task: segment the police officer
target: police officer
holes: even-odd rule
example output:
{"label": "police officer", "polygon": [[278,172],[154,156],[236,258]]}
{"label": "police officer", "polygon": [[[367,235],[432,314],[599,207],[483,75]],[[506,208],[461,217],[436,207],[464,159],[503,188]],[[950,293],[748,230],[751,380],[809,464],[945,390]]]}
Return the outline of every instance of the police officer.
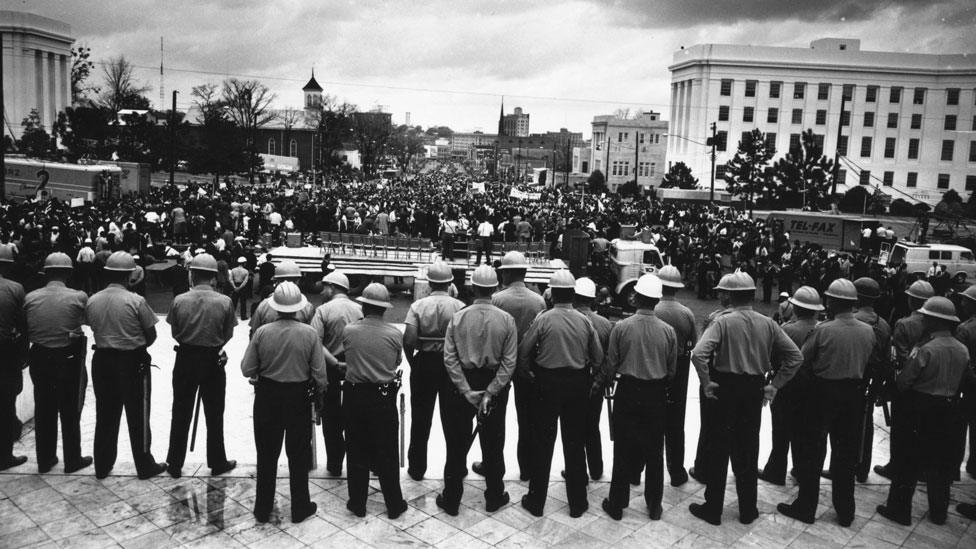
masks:
{"label": "police officer", "polygon": [[892,462],[893,476],[886,503],[877,507],[878,514],[907,527],[911,524],[912,500],[919,477],[924,472],[926,481],[930,520],[938,526],[946,522],[951,481],[959,466],[955,445],[960,419],[956,407],[960,390],[964,384],[972,383],[974,376],[970,366],[970,356],[965,346],[952,336],[952,330],[959,321],[953,304],[946,298],[937,296],[928,299],[918,312],[922,315],[926,342],[913,349],[896,379],[897,388],[903,397],[899,401],[898,413],[892,418],[895,423],[908,422],[907,427],[898,426],[903,436],[901,451]]}
{"label": "police officer", "polygon": [[861,423],[860,446],[858,452],[858,461],[855,472],[856,480],[861,483],[866,482],[871,468],[874,434],[873,410],[875,402],[883,389],[885,381],[892,376],[890,360],[891,329],[887,322],[874,310],[874,303],[881,297],[880,286],[877,281],[869,277],[861,277],[854,281],[854,285],[857,290],[858,300],[854,316],[858,320],[867,324],[873,328],[878,348],[883,351],[873,354],[867,365],[864,382],[864,416]]}
{"label": "police officer", "polygon": [[[255,310],[250,321],[250,336],[252,337],[258,328],[265,324],[273,322],[278,318],[278,312],[272,307],[273,295],[261,301]],[[298,286],[302,276],[299,266],[295,262],[286,260],[281,262],[275,269],[273,281],[278,284],[288,280]],[[310,323],[316,309],[306,300],[304,308],[295,314],[295,319],[304,324]]]}
{"label": "police officer", "polygon": [[[520,251],[509,251],[503,257],[498,269],[501,273],[504,289],[495,293],[492,297],[492,304],[512,315],[515,320],[520,344],[537,314],[546,308],[545,300],[538,294],[527,288],[524,282],[528,267],[525,257]],[[519,369],[512,382],[518,426],[517,455],[521,481],[529,480],[533,464],[531,453],[533,445],[533,438],[531,404],[535,395],[534,381],[526,371]],[[472,464],[473,472],[483,475],[483,469],[478,461]]]}
{"label": "police officer", "polygon": [[328,368],[329,385],[324,395],[322,415],[322,429],[326,453],[326,467],[331,476],[340,476],[346,450],[343,432],[341,383],[345,376],[344,349],[342,343],[343,330],[348,323],[363,319],[362,307],[348,297],[350,283],[346,275],[338,271],[333,271],[323,277],[323,286],[322,295],[326,301],[315,310],[311,323],[327,351],[334,355],[339,362],[335,365]]}
{"label": "police officer", "polygon": [[676,290],[684,287],[681,272],[674,266],[666,265],[657,273],[662,285],[662,298],[653,311],[656,316],[674,329],[677,338],[678,354],[676,370],[667,391],[668,396],[665,414],[665,436],[666,462],[671,485],[677,487],[687,482],[688,476],[684,466],[685,438],[684,427],[690,365],[690,351],[698,341],[698,333],[694,313],[675,299]]}
{"label": "police officer", "polygon": [[124,407],[132,451],[138,478],[147,479],[166,471],[166,464],[156,462],[150,451],[151,439],[149,420],[151,387],[150,358],[146,350],[156,339],[156,317],[143,297],[129,291],[126,286],[136,263],[128,252],[116,251],[107,259],[103,272],[108,287],[89,298],[86,309],[86,321],[92,328],[95,345],[92,367],[92,378],[96,401],[96,419],[94,451],[95,478],[105,479],[114,467],[117,454],[118,433],[122,412]]}
{"label": "police officer", "polygon": [[326,362],[335,360],[325,352],[314,330],[295,318],[307,305],[307,301],[296,284],[286,281],[276,287],[269,304],[278,315],[277,320],[262,326],[255,333],[248,346],[241,364],[243,376],[257,379],[253,411],[255,442],[257,450],[257,485],[253,514],[258,522],[268,522],[274,503],[277,467],[283,439],[288,460],[292,522],[300,522],[317,512],[317,505],[310,501],[308,479],[311,434],[309,393],[313,390],[324,390],[327,383]]}
{"label": "police officer", "polygon": [[[808,376],[804,376],[804,372],[800,371],[796,376],[783,386],[777,394],[777,398],[771,403],[772,439],[772,448],[766,463],[758,477],[768,483],[781,486],[785,485],[787,469],[787,457],[792,447],[794,467],[798,462],[797,437],[802,421],[802,406],[808,390]],[[819,312],[824,310],[819,293],[811,286],[801,286],[788,301],[793,305],[794,319],[782,325],[782,329],[798,348],[802,348],[808,336],[817,324],[816,318]]]}
{"label": "police officer", "polygon": [[[969,456],[965,468],[970,475],[976,477],[976,395],[974,391],[976,387],[964,388],[964,393],[962,398],[963,424],[960,428],[958,446],[958,459],[962,462],[966,449],[966,443],[967,429],[969,434]],[[970,354],[971,364],[976,358],[976,286],[969,286],[962,294],[961,305],[969,318],[957,327],[955,335],[966,347]]]}
{"label": "police officer", "polygon": [[243,256],[237,257],[237,266],[229,272],[229,277],[232,293],[232,303],[235,309],[239,303],[240,306],[240,314],[241,320],[247,320],[248,302],[252,287],[251,274],[246,265],[248,259]]}
{"label": "police officer", "polygon": [[58,462],[57,449],[58,419],[60,415],[66,473],[72,473],[89,466],[94,458],[81,455],[80,417],[88,381],[87,370],[85,366],[86,339],[82,331],[88,298],[85,292],[66,287],[72,276],[72,260],[67,254],[56,252],[47,256],[43,268],[48,281],[44,287],[27,294],[24,304],[28,338],[32,345],[29,356],[30,374],[34,387],[36,452],[39,473],[47,473]]}
{"label": "police officer", "polygon": [[[588,401],[585,428],[584,445],[590,477],[594,480],[602,478],[603,472],[602,439],[599,427],[604,401],[604,392],[602,388],[597,391],[592,391]],[[596,285],[590,278],[582,277],[576,280],[574,304],[574,308],[585,315],[591,322],[596,330],[601,347],[606,350],[612,325],[610,321],[593,311],[592,306],[596,296]],[[587,365],[595,381],[603,368],[602,364]],[[606,380],[607,383],[612,382],[611,378]]]}
{"label": "police officer", "polygon": [[22,370],[25,362],[23,354],[24,336],[27,329],[24,314],[24,306],[25,294],[23,286],[9,278],[14,265],[14,255],[12,246],[8,244],[0,244],[0,471],[21,465],[26,462],[27,456],[13,456],[13,445],[16,440],[19,422],[16,413],[16,399],[23,387],[23,375]]}
{"label": "police officer", "polygon": [[510,381],[515,370],[517,355],[517,328],[512,316],[491,304],[491,296],[498,284],[497,275],[489,265],[482,265],[475,269],[471,277],[474,295],[474,304],[455,313],[446,329],[444,345],[444,363],[449,377],[448,386],[441,396],[441,420],[444,427],[447,451],[444,473],[444,491],[436,497],[436,505],[452,516],[457,515],[462,496],[466,457],[472,443],[472,420],[476,415],[486,480],[485,499],[487,512],[494,512],[510,502],[510,496],[504,489],[503,479],[505,471],[504,452],[506,414]]}
{"label": "police officer", "polygon": [[533,418],[533,464],[528,493],[522,499],[522,506],[535,516],[542,516],[547,495],[557,423],[563,425],[561,430],[566,472],[566,487],[570,517],[577,518],[587,510],[585,453],[584,440],[586,408],[579,404],[587,399],[592,382],[586,368],[587,364],[602,364],[604,357],[597,332],[588,318],[571,307],[575,290],[575,279],[568,270],[562,269],[554,272],[549,281],[554,306],[536,317],[520,344],[518,366],[530,376],[534,376],[538,392],[531,411]]}
{"label": "police officer", "polygon": [[380,283],[370,283],[357,300],[363,307],[364,319],[345,325],[341,342],[345,351],[347,367],[344,389],[343,408],[348,456],[348,495],[347,509],[359,517],[365,517],[369,470],[371,466],[378,476],[389,518],[394,519],[400,516],[407,508],[399,482],[397,439],[398,422],[396,404],[399,382],[397,370],[402,358],[402,336],[397,328],[383,321],[384,312],[392,307],[387,288]]}
{"label": "police officer", "polygon": [[[708,469],[703,472],[706,487],[704,504],[692,503],[689,508],[694,516],[716,526],[721,523],[728,467],[730,456],[736,480],[740,523],[750,524],[758,517],[757,500],[757,473],[755,465],[758,459],[760,422],[763,400],[772,401],[779,388],[788,382],[802,362],[801,352],[773,320],[753,310],[752,306],[756,288],[752,277],[738,270],[722,282],[718,288],[729,292],[732,311],[715,319],[705,331],[693,350],[691,359],[697,371],[706,398],[710,399],[707,435]],[[773,380],[764,386],[765,375],[770,369],[770,356],[780,356],[781,366]],[[714,363],[709,372],[709,361],[714,358]]]}
{"label": "police officer", "polygon": [[[662,296],[662,282],[655,274],[644,274],[636,283],[637,310],[634,315],[617,323],[611,332],[607,349],[605,367],[600,377],[611,380],[619,374],[614,397],[616,404],[613,415],[615,433],[613,458],[614,462],[609,497],[603,500],[602,507],[613,520],[622,520],[622,509],[629,506],[630,494],[629,482],[632,471],[646,464],[645,501],[651,520],[660,520],[662,511],[665,430],[668,386],[676,371],[679,350],[676,332],[671,326],[655,316],[654,310]],[[600,392],[604,386],[602,378],[593,385],[592,392]]]}
{"label": "police officer", "polygon": [[430,295],[412,303],[406,315],[403,345],[410,368],[410,384],[411,418],[410,441],[407,457],[409,476],[415,480],[423,480],[427,467],[427,448],[437,395],[446,387],[448,380],[444,365],[444,335],[448,324],[456,312],[464,308],[464,303],[448,295],[447,291],[454,278],[449,265],[439,261],[429,266],[427,276],[431,289]]}
{"label": "police officer", "polygon": [[232,338],[237,321],[231,299],[213,289],[218,268],[216,259],[209,254],[200,254],[192,259],[190,270],[193,285],[190,291],[177,296],[166,319],[172,328],[172,335],[178,344],[173,372],[173,402],[168,457],[168,473],[174,478],[180,478],[182,466],[185,460],[187,440],[194,411],[195,398],[198,393],[206,416],[207,436],[207,462],[213,477],[227,472],[236,467],[236,461],[227,460],[223,434],[223,416],[225,400],[226,374],[224,368],[227,358],[221,358],[222,347]]}
{"label": "police officer", "polygon": [[776,508],[780,513],[808,524],[813,524],[819,498],[821,469],[825,458],[828,435],[831,441],[830,475],[832,483],[832,498],[838,522],[842,527],[848,527],[853,523],[855,507],[854,492],[859,433],[863,411],[863,377],[869,358],[878,350],[873,328],[854,318],[853,307],[857,300],[857,291],[850,279],[838,278],[831,283],[825,292],[829,312],[833,317],[814,328],[803,345],[804,369],[809,371],[809,397],[804,399],[800,431],[797,469],[800,487],[796,500],[792,504],[779,503]]}
{"label": "police officer", "polygon": [[[894,358],[894,367],[896,371],[902,369],[914,347],[922,342],[924,335],[923,317],[919,310],[926,300],[934,295],[934,289],[928,281],[918,280],[911,284],[905,292],[908,298],[908,302],[911,312],[909,316],[899,319],[894,325],[891,340]],[[896,458],[901,448],[902,433],[893,426],[890,435],[890,458],[888,464],[875,466],[874,471],[879,475],[892,480],[891,465]],[[891,404],[891,411],[893,419],[899,412],[900,399],[894,398]],[[896,422],[904,426],[907,422]]]}

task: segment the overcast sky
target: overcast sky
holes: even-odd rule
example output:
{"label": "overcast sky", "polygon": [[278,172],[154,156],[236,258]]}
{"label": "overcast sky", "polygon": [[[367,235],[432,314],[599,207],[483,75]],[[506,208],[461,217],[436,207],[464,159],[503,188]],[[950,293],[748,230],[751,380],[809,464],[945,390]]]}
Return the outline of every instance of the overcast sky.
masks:
{"label": "overcast sky", "polygon": [[413,125],[447,125],[458,130],[495,132],[501,95],[508,113],[518,105],[531,115],[532,132],[569,128],[589,136],[592,117],[618,108],[653,109],[669,117],[670,75],[667,68],[676,49],[702,42],[807,47],[811,40],[826,36],[861,38],[863,50],[976,54],[976,3],[971,0],[924,1],[850,0],[542,0],[534,1],[478,0],[4,0],[3,8],[30,11],[69,22],[79,43],[89,46],[96,61],[123,54],[140,68],[137,77],[152,87],[148,98],[159,103],[159,37],[165,37],[165,86],[167,106],[173,89],[180,90],[179,108],[187,107],[192,85],[220,81],[228,75],[256,77],[276,92],[276,107],[302,107],[301,89],[312,67],[326,92],[366,110],[381,104],[401,124],[409,111]]}

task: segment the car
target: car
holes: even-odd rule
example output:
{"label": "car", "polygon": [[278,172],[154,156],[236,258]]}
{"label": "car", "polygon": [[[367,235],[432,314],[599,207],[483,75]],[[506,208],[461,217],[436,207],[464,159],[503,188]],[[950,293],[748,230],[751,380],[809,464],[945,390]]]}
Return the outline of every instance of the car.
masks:
{"label": "car", "polygon": [[615,239],[611,242],[609,251],[610,259],[610,269],[614,285],[614,291],[620,305],[632,309],[636,309],[635,293],[634,289],[637,281],[644,273],[656,273],[664,264],[659,250],[655,245],[638,240]]}
{"label": "car", "polygon": [[948,244],[919,244],[903,241],[895,244],[883,264],[897,268],[902,263],[907,264],[907,271],[911,274],[926,276],[929,268],[935,263],[946,266],[950,276],[957,280],[971,281],[976,279],[976,261],[972,250],[963,246]]}

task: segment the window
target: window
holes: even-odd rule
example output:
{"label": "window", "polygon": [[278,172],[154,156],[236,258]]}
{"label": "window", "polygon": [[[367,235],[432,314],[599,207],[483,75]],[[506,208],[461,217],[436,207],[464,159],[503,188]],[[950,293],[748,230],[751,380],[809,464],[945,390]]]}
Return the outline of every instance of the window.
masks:
{"label": "window", "polygon": [[870,185],[871,174],[870,170],[862,170],[859,175],[859,185]]}
{"label": "window", "polygon": [[627,141],[629,138],[629,132],[618,132],[618,143]]}
{"label": "window", "polygon": [[970,144],[969,158],[969,162],[976,162],[976,141],[971,141]]}
{"label": "window", "polygon": [[820,134],[813,134],[813,147],[816,155],[818,156],[823,154],[824,142],[824,135]]}
{"label": "window", "polygon": [[863,136],[861,142],[860,157],[871,157],[872,138],[868,136]]}
{"label": "window", "polygon": [[591,171],[587,168],[589,167],[588,162],[587,160],[582,160],[581,163],[581,173],[588,173]]}
{"label": "window", "polygon": [[853,100],[854,85],[850,84],[844,84],[842,90],[842,99],[849,101]]}
{"label": "window", "polygon": [[887,128],[897,128],[898,124],[898,113],[888,113]]}
{"label": "window", "polygon": [[298,147],[297,140],[293,139],[292,138],[289,145],[289,149],[290,153],[289,156],[293,157],[297,157],[298,155]]}
{"label": "window", "polygon": [[623,162],[622,163],[622,171],[623,171],[622,175],[624,176],[628,176],[629,174],[629,161],[625,161]]}
{"label": "window", "polygon": [[876,102],[879,89],[879,86],[868,86],[866,89],[866,95],[865,99],[867,103],[872,103]]}
{"label": "window", "polygon": [[896,143],[896,139],[888,137],[885,141],[884,158],[895,158]]}
{"label": "window", "polygon": [[805,95],[805,91],[806,83],[804,82],[796,82],[794,85],[794,90],[793,95],[794,99],[803,99]]}
{"label": "window", "polygon": [[917,113],[912,115],[911,122],[911,129],[920,129],[922,122],[922,115]]}
{"label": "window", "polygon": [[268,153],[266,154],[272,155],[276,155],[276,143],[274,138],[270,138],[268,141]]}
{"label": "window", "polygon": [[732,89],[732,85],[733,81],[730,79],[721,79],[720,96],[731,96]]}
{"label": "window", "polygon": [[777,134],[773,132],[767,132],[765,135],[765,145],[768,150],[776,150],[776,142]]}
{"label": "window", "polygon": [[795,133],[790,135],[789,152],[796,152],[801,150],[801,135]]}
{"label": "window", "polygon": [[850,111],[843,111],[841,114],[841,125],[844,126],[848,126],[850,125],[851,113]]}
{"label": "window", "polygon": [[654,142],[655,144],[659,144],[660,134],[654,134]]}
{"label": "window", "polygon": [[906,187],[913,188],[917,186],[917,176],[918,176],[917,172],[908,172],[907,174]]}
{"label": "window", "polygon": [[976,115],[974,115],[972,125],[972,130],[975,131],[976,131]]}
{"label": "window", "polygon": [[848,152],[848,136],[840,136],[839,139],[837,149],[839,155],[843,156],[847,156]]}
{"label": "window", "polygon": [[942,189],[948,189],[950,181],[950,174],[938,174],[937,184],[937,188]]}
{"label": "window", "polygon": [[831,85],[828,83],[820,83],[818,86],[818,100],[827,100],[829,97],[829,93]]}
{"label": "window", "polygon": [[843,184],[847,183],[846,182],[846,169],[838,169],[837,174],[837,182]]}
{"label": "window", "polygon": [[957,120],[956,115],[945,115],[944,128],[946,130],[952,131],[956,130]]}
{"label": "window", "polygon": [[744,107],[743,112],[743,122],[753,122],[754,116],[754,107]]}
{"label": "window", "polygon": [[769,108],[767,114],[767,123],[778,123],[778,108]]}
{"label": "window", "polygon": [[890,89],[889,100],[890,103],[900,103],[903,87],[893,87]]}
{"label": "window", "polygon": [[873,127],[874,123],[875,113],[873,112],[864,112],[864,119],[863,123],[864,127]]}
{"label": "window", "polygon": [[791,123],[797,125],[802,124],[803,113],[802,109],[793,109],[791,115]]}
{"label": "window", "polygon": [[716,150],[719,151],[723,151],[723,152],[727,150],[727,131],[718,131],[716,134]]}
{"label": "window", "polygon": [[976,176],[972,175],[966,175],[965,191],[972,191],[976,190]]}
{"label": "window", "polygon": [[750,131],[743,131],[741,134],[741,138],[740,143],[743,143],[750,142],[752,137],[752,132]]}
{"label": "window", "polygon": [[715,175],[716,180],[724,180],[727,169],[727,167],[725,164],[721,164],[716,166]]}
{"label": "window", "polygon": [[823,109],[820,109],[816,111],[815,125],[825,125],[826,123],[827,111]]}
{"label": "window", "polygon": [[919,151],[920,141],[917,137],[909,139],[908,152],[908,159],[918,159],[919,155]]}
{"label": "window", "polygon": [[756,93],[757,81],[755,80],[746,80],[745,91],[745,97],[755,97]]}
{"label": "window", "polygon": [[954,145],[954,140],[943,140],[942,144],[941,157],[941,161],[953,161]]}
{"label": "window", "polygon": [[926,88],[916,87],[913,94],[913,104],[920,105],[924,104]]}
{"label": "window", "polygon": [[946,91],[946,105],[959,105],[960,90],[959,88],[948,88]]}
{"label": "window", "polygon": [[640,144],[644,144],[645,142],[645,134],[643,133],[637,133],[638,139]]}
{"label": "window", "polygon": [[770,87],[769,98],[780,98],[781,89],[782,83],[781,81],[770,81]]}
{"label": "window", "polygon": [[638,177],[647,177],[653,175],[651,168],[652,163],[648,162],[639,162],[638,167]]}
{"label": "window", "polygon": [[893,186],[894,171],[885,171],[883,174],[883,186]]}

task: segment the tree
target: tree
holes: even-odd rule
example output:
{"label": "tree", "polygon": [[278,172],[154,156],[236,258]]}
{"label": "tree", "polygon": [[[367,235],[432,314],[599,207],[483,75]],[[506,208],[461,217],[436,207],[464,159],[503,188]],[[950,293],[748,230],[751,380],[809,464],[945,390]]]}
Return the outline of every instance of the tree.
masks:
{"label": "tree", "polygon": [[356,106],[345,102],[340,103],[335,96],[325,95],[320,103],[320,108],[307,114],[306,124],[317,129],[316,133],[318,138],[320,154],[319,169],[325,172],[332,172],[343,168],[344,162],[336,152],[342,150],[347,142],[353,141],[353,130],[352,115],[356,110]]}
{"label": "tree", "polygon": [[830,197],[833,180],[834,161],[823,155],[822,144],[818,144],[812,129],[808,129],[801,134],[801,148],[792,151],[773,164],[773,174],[779,184],[775,190],[775,198],[785,205],[804,205],[819,206],[824,204]]}
{"label": "tree", "polygon": [[144,110],[150,107],[149,101],[143,94],[151,90],[150,86],[137,82],[134,77],[134,65],[123,56],[112,58],[103,66],[104,89],[100,95],[100,104],[115,113],[122,109],[137,109]]}
{"label": "tree", "polygon": [[98,95],[100,89],[96,86],[85,83],[91,75],[94,64],[90,59],[90,48],[83,46],[71,49],[72,60],[71,73],[71,91],[72,103],[76,103],[85,97],[90,92]]}
{"label": "tree", "polygon": [[400,125],[394,131],[392,136],[390,145],[392,154],[396,160],[398,165],[402,172],[406,172],[412,159],[425,151],[423,137],[419,127],[409,127],[405,125]]}
{"label": "tree", "polygon": [[940,201],[936,206],[934,210],[935,214],[948,217],[957,217],[965,215],[966,208],[959,194],[953,188],[944,193]]}
{"label": "tree", "polygon": [[693,177],[691,170],[684,162],[677,162],[670,167],[667,173],[663,178],[660,188],[697,189],[698,185],[698,179]]}
{"label": "tree", "polygon": [[269,108],[275,96],[267,87],[255,80],[241,80],[234,78],[223,81],[221,100],[225,106],[228,118],[243,130],[246,143],[246,147],[251,159],[251,165],[249,169],[249,181],[253,184],[254,176],[254,168],[262,165],[261,159],[255,152],[254,146],[257,129],[267,124],[275,118],[276,113]]}
{"label": "tree", "polygon": [[354,112],[351,117],[357,146],[359,151],[365,177],[369,178],[375,176],[387,150],[392,132],[391,118],[390,114],[381,112]]}
{"label": "tree", "polygon": [[21,125],[23,129],[19,143],[19,149],[25,154],[30,157],[43,157],[47,156],[51,149],[51,144],[50,135],[44,130],[40,116],[37,109],[31,109],[29,115],[24,118]]}
{"label": "tree", "polygon": [[623,108],[619,108],[614,111],[613,115],[615,118],[624,120],[631,119],[634,115],[629,107],[625,107]]}
{"label": "tree", "polygon": [[604,192],[607,190],[605,177],[601,170],[596,169],[592,171],[587,180],[588,191],[593,194],[599,194]]}
{"label": "tree", "polygon": [[767,145],[765,134],[757,129],[753,129],[750,133],[743,135],[743,139],[739,143],[737,152],[732,160],[728,162],[725,177],[727,184],[727,189],[731,195],[748,199],[750,213],[753,208],[755,195],[770,198],[774,187],[771,175],[767,169],[768,162],[775,154],[775,148]]}
{"label": "tree", "polygon": [[882,193],[877,189],[872,190],[871,186],[859,185],[848,190],[841,198],[838,204],[838,209],[843,212],[860,214],[867,213],[876,214],[884,212],[884,203]]}
{"label": "tree", "polygon": [[54,129],[62,144],[68,151],[68,158],[75,161],[81,158],[91,158],[95,159],[108,158],[111,153],[110,141],[116,132],[112,127],[117,117],[106,108],[97,106],[85,100],[73,107],[68,107],[60,113]]}
{"label": "tree", "polygon": [[618,187],[617,192],[621,197],[628,197],[638,198],[640,194],[640,188],[635,180],[630,180],[622,184]]}
{"label": "tree", "polygon": [[889,204],[889,214],[895,216],[914,216],[915,212],[913,204],[905,199],[900,198],[896,198]]}
{"label": "tree", "polygon": [[[190,146],[186,147],[184,153],[192,173],[212,173],[217,181],[221,174],[235,173],[249,168],[248,155],[242,130],[232,121],[228,119],[227,110],[216,85],[212,84],[203,84],[193,88],[191,94],[195,105],[201,113],[202,117],[200,128],[189,140]],[[181,138],[180,143],[186,143],[187,139]]]}

